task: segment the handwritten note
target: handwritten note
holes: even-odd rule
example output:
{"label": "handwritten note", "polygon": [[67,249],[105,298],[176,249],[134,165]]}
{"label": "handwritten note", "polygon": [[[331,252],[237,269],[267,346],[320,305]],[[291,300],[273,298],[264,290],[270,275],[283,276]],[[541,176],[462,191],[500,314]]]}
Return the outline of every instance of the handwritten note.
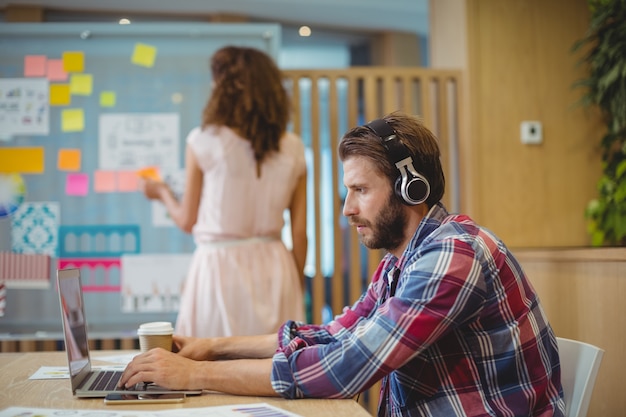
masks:
{"label": "handwritten note", "polygon": [[44,78],[0,78],[0,135],[9,137],[20,134],[49,135],[49,106],[48,102],[49,86],[48,80]]}
{"label": "handwritten note", "polygon": [[126,114],[112,113],[108,113],[99,115],[99,153],[99,169],[118,170],[136,170],[148,166],[158,166],[162,168],[179,168],[180,140],[179,122],[180,116],[176,113],[130,113]]}
{"label": "handwritten note", "polygon": [[163,409],[155,411],[130,410],[120,410],[108,409],[104,412],[91,409],[77,409],[67,410],[44,408],[12,406],[0,411],[0,417],[30,416],[47,417],[70,414],[75,417],[91,417],[95,415],[105,415],[108,417],[125,417],[129,416],[136,417],[301,417],[301,415],[295,414],[277,407],[264,403],[254,403],[252,404],[243,404],[193,408],[169,409]]}
{"label": "handwritten note", "polygon": [[162,254],[140,255],[123,254],[121,258],[121,300],[123,312],[177,312],[180,298],[180,289],[185,278],[187,270],[191,261],[191,254],[176,254],[160,253]]}

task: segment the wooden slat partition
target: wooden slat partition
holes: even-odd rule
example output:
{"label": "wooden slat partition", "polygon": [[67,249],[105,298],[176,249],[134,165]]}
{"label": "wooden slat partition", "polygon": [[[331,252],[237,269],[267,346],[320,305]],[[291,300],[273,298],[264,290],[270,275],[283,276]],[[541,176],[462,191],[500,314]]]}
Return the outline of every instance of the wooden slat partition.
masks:
{"label": "wooden slat partition", "polygon": [[[284,72],[294,105],[293,130],[301,136],[310,150],[312,159],[308,174],[312,179],[313,188],[308,191],[314,212],[308,215],[314,221],[313,236],[309,235],[310,244],[314,245],[313,260],[309,259],[306,264],[315,272],[308,274],[311,278],[312,318],[314,323],[323,322],[324,310],[330,309],[333,315],[339,314],[344,306],[355,302],[362,293],[383,255],[383,251],[366,251],[359,242],[356,232],[342,221],[343,190],[340,165],[336,153],[339,138],[348,129],[397,110],[422,116],[427,126],[439,137],[448,189],[458,190],[457,152],[460,112],[458,92],[461,79],[460,71],[437,70],[401,67],[352,67],[344,69],[316,70],[289,70]],[[360,400],[370,413],[375,414],[380,384],[375,384]],[[459,211],[460,196],[446,194],[443,201],[451,211]],[[333,247],[331,260],[323,259],[324,249]],[[330,186],[330,202],[324,198]],[[324,164],[324,158],[329,159],[329,167]],[[329,227],[333,232],[323,233]],[[330,168],[330,174],[322,171]]]}

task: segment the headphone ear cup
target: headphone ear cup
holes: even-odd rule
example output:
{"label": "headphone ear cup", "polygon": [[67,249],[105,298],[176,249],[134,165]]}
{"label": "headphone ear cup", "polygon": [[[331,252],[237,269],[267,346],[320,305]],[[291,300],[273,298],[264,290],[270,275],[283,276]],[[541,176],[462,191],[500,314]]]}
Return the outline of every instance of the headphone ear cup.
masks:
{"label": "headphone ear cup", "polygon": [[427,180],[421,176],[412,176],[406,183],[403,191],[403,177],[399,176],[395,182],[395,193],[401,200],[404,204],[413,205],[421,204],[427,200],[430,194],[430,186]]}
{"label": "headphone ear cup", "polygon": [[411,199],[413,204],[420,204],[426,201],[430,194],[430,186],[426,179],[420,176],[412,178],[407,185],[406,189],[406,193]]}
{"label": "headphone ear cup", "polygon": [[402,176],[398,176],[395,182],[395,188],[394,186],[396,196],[405,204],[410,204],[405,199],[402,192]]}

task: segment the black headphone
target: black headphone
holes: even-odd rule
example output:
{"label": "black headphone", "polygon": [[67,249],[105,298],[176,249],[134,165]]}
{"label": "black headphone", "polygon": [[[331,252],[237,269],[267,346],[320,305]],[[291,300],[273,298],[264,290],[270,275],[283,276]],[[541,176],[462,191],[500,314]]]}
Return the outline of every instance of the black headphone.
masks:
{"label": "black headphone", "polygon": [[395,193],[406,205],[415,205],[420,204],[426,201],[430,194],[430,185],[427,179],[417,171],[414,165],[409,151],[402,141],[398,138],[394,129],[383,119],[375,119],[364,126],[368,128],[380,138],[387,152],[388,158],[396,167],[401,175],[395,180]]}

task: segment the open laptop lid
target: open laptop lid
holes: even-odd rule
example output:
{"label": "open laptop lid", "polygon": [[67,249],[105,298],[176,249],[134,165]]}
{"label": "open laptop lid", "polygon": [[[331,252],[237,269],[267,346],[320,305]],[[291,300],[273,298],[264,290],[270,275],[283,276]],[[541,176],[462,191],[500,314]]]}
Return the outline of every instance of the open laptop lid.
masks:
{"label": "open laptop lid", "polygon": [[79,269],[66,269],[57,271],[57,278],[63,328],[65,348],[67,354],[72,391],[74,394],[78,386],[91,370],[90,354],[88,344],[87,327],[81,282]]}
{"label": "open laptop lid", "polygon": [[[57,270],[57,279],[65,345],[68,361],[72,391],[75,396],[88,397],[105,396],[107,391],[97,391],[80,389],[83,380],[89,377],[92,371],[88,341],[87,327],[80,273],[80,269]],[[176,392],[188,395],[201,395],[204,390],[172,390],[152,384],[148,384],[141,390],[114,390],[119,393],[135,393],[165,394]]]}

